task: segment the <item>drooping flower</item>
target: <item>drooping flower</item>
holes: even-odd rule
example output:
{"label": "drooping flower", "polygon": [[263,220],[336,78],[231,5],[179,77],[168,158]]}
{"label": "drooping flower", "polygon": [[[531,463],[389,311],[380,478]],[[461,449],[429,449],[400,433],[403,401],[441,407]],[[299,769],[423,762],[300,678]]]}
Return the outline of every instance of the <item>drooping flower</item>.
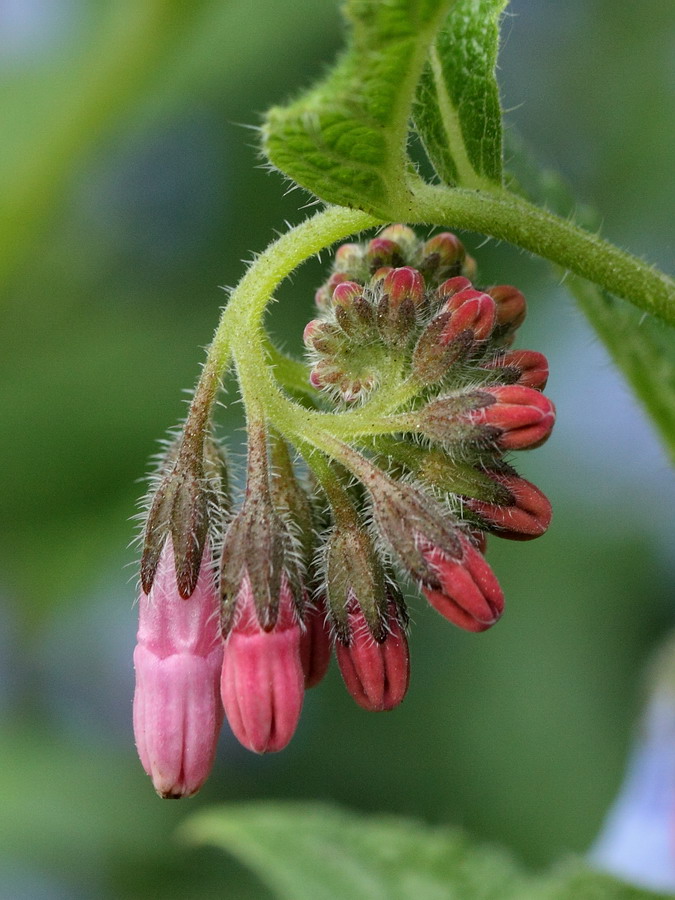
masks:
{"label": "drooping flower", "polygon": [[236,603],[235,618],[225,642],[221,680],[221,696],[229,724],[238,740],[246,747],[256,753],[281,751],[290,741],[297,727],[304,699],[305,677],[301,656],[302,630],[285,574],[281,581],[277,617],[273,628],[266,630],[260,625],[249,578],[243,577]]}
{"label": "drooping flower", "polygon": [[133,710],[134,733],[141,762],[160,796],[167,798],[188,797],[197,792],[211,771],[223,716],[219,693],[219,683],[223,652],[218,613],[219,602],[214,582],[209,545],[205,547],[195,588],[187,600],[181,596],[178,587],[172,538],[168,537],[161,552],[150,593],[140,592],[138,642],[134,652],[136,679]]}
{"label": "drooping flower", "polygon": [[348,608],[348,636],[346,640],[338,637],[335,647],[338,664],[347,689],[357,704],[369,711],[385,711],[393,709],[402,702],[408,689],[410,670],[408,644],[398,607],[392,600],[388,605],[386,620],[386,630],[381,640],[376,640],[368,627],[363,612],[354,598]]}

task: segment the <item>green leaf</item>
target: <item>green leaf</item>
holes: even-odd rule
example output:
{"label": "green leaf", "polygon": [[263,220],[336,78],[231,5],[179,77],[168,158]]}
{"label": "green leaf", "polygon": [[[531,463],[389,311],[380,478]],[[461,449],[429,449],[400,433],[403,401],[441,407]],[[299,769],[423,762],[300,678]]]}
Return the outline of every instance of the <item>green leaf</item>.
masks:
{"label": "green leaf", "polygon": [[413,109],[414,122],[428,156],[441,180],[447,184],[477,189],[489,189],[502,186],[502,128],[499,96],[495,73],[499,39],[499,19],[509,0],[460,0],[454,6],[431,48],[428,62],[423,71]]}
{"label": "green leaf", "polygon": [[395,218],[394,211],[405,199],[407,173],[410,165],[406,149],[412,100],[431,43],[453,0],[348,0],[345,11],[351,30],[351,39],[347,50],[326,79],[289,106],[272,108],[268,113],[263,128],[263,147],[271,163],[299,184],[327,202],[358,208],[386,219]]}
{"label": "green leaf", "polygon": [[[672,330],[662,321],[615,297],[598,286],[568,272],[563,283],[573,295],[618,367],[623,373],[652,419],[671,458],[675,463],[675,344]],[[566,183],[556,172],[538,166],[517,136],[511,131],[509,135],[509,156],[517,181],[513,187],[560,214],[572,218],[591,230],[597,229],[597,215],[590,207],[576,206]]]}
{"label": "green leaf", "polygon": [[256,804],[219,807],[193,816],[181,827],[182,836],[191,842],[212,844],[228,851],[256,872],[278,897],[290,900],[479,900],[639,900],[656,896],[618,883],[610,877],[591,872],[582,863],[572,863],[544,878],[525,874],[505,852],[493,847],[475,846],[460,830],[429,827],[413,820],[381,816],[367,817],[320,804]]}

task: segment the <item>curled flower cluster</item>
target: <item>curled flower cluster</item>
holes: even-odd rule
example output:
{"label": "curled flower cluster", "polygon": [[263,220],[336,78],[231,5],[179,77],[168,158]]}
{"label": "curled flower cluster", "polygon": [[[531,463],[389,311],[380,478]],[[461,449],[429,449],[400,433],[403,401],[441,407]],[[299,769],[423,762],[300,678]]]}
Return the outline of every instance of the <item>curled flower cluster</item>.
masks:
{"label": "curled flower cluster", "polygon": [[[512,286],[474,287],[475,265],[456,236],[444,232],[423,243],[410,228],[396,224],[366,244],[345,244],[337,251],[333,272],[315,296],[320,314],[304,329],[310,362],[308,409],[324,408],[316,435],[301,434],[249,415],[246,491],[239,509],[231,515],[224,459],[207,428],[187,428],[169,455],[147,518],[142,564],[134,724],[140,757],[161,796],[186,796],[198,790],[210,770],[223,713],[241,744],[258,753],[282,750],[291,739],[299,720],[305,690],[321,682],[333,651],[348,691],[360,706],[371,711],[390,710],[403,700],[409,683],[408,618],[399,579],[413,580],[434,609],[461,628],[480,633],[495,623],[504,611],[504,594],[484,555],[487,533],[523,541],[543,534],[552,512],[546,496],[505,462],[504,453],[537,447],[548,438],[555,420],[554,405],[542,394],[549,368],[542,353],[510,348],[527,311],[524,296]],[[295,470],[290,444],[304,457],[311,479],[302,481]]]}

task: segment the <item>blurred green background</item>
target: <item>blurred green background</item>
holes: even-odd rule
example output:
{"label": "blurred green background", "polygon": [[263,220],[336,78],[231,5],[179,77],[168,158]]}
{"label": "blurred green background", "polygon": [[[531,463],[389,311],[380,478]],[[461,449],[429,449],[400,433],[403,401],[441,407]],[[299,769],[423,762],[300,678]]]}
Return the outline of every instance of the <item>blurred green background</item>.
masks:
{"label": "blurred green background", "polygon": [[[601,347],[545,264],[475,234],[461,235],[480,264],[480,281],[518,284],[531,302],[519,344],[545,351],[552,365],[549,391],[560,411],[555,435],[546,447],[516,463],[552,497],[556,517],[548,535],[531,545],[492,541],[488,555],[504,586],[509,611],[497,628],[482,636],[460,633],[413,599],[413,683],[404,706],[385,717],[364,713],[346,695],[336,668],[307,699],[298,735],[282,755],[256,759],[224,732],[214,773],[197,799],[179,805],[159,802],[135,755],[131,726],[135,616],[131,517],[155,440],[181,417],[225,296],[218,286],[236,284],[248,259],[289,222],[302,219],[304,198],[261,169],[254,130],[262,111],[311,83],[342,45],[341,22],[333,0],[0,0],[0,427],[3,433],[0,508],[0,898],[179,898],[267,896],[247,872],[215,851],[183,847],[172,838],[178,822],[203,805],[241,798],[329,799],[362,811],[390,811],[464,826],[476,837],[502,843],[535,868],[590,845],[618,786],[642,690],[643,664],[673,623],[673,480],[659,443]],[[507,121],[574,185],[578,198],[602,211],[605,236],[668,269],[671,241],[675,5],[669,0],[570,0],[563,4],[513,0],[504,23],[500,78]],[[284,346],[298,350],[321,268],[311,263],[282,292],[270,325]],[[242,449],[241,413],[236,402],[219,416],[235,453]]]}

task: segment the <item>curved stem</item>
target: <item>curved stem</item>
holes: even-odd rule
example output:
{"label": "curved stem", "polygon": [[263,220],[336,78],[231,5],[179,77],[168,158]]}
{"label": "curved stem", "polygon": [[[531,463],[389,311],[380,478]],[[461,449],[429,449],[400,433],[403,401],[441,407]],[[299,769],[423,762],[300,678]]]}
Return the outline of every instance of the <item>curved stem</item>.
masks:
{"label": "curved stem", "polygon": [[430,223],[469,229],[509,242],[556,263],[585,278],[675,326],[675,282],[663,273],[594,234],[586,231],[569,221],[536,206],[506,190],[487,192],[444,187],[416,181],[412,187],[412,195],[397,213],[411,223]]}

